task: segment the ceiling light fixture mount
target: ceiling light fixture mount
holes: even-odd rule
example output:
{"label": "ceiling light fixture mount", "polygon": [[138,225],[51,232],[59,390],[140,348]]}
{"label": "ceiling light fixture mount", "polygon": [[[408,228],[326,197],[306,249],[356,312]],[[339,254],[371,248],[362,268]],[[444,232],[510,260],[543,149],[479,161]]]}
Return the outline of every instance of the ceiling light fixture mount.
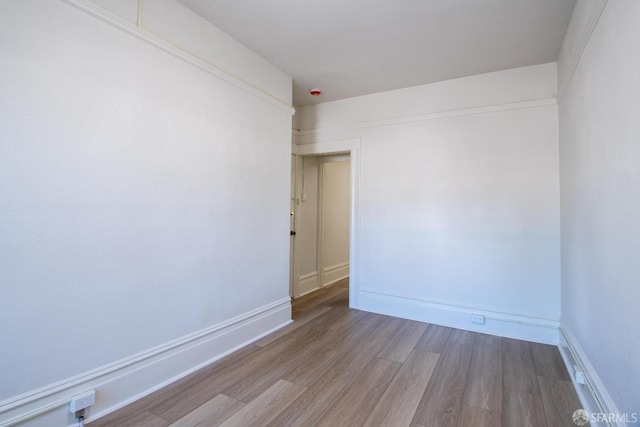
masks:
{"label": "ceiling light fixture mount", "polygon": [[321,90],[317,88],[312,88],[314,89],[310,89],[309,94],[313,96],[318,96],[322,94]]}

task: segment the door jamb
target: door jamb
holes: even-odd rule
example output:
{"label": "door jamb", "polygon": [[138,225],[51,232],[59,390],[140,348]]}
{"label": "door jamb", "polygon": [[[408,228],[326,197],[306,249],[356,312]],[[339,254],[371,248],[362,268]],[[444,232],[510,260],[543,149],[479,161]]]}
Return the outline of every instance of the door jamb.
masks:
{"label": "door jamb", "polygon": [[349,268],[350,272],[349,287],[349,306],[355,309],[359,309],[360,277],[361,232],[360,228],[361,218],[361,203],[360,196],[361,174],[360,167],[362,143],[361,138],[314,143],[299,145],[292,145],[292,153],[298,155],[320,155],[346,153],[350,153],[351,169],[350,185],[351,195],[350,218],[350,233]]}

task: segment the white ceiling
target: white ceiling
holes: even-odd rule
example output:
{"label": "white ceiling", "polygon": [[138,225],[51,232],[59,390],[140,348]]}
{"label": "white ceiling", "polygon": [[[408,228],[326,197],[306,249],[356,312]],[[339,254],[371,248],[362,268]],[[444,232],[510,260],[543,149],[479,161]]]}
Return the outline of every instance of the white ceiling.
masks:
{"label": "white ceiling", "polygon": [[[556,60],[576,0],[243,0],[178,0],[183,4],[294,78],[294,105],[301,106],[512,68],[552,62]],[[324,92],[320,97],[313,97],[307,92],[316,86]]]}

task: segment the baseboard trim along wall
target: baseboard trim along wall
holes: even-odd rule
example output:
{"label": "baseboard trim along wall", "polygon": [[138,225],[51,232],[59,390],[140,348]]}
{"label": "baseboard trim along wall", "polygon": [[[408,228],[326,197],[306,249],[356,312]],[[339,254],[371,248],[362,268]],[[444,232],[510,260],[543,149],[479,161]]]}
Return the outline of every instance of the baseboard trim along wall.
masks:
{"label": "baseboard trim along wall", "polygon": [[[559,337],[559,322],[546,319],[541,319],[504,313],[481,310],[395,296],[360,290],[359,295],[359,302],[358,309],[413,320],[488,334],[517,339],[548,344],[557,345]],[[472,314],[484,316],[484,324],[472,323]]]}
{"label": "baseboard trim along wall", "polygon": [[17,426],[74,426],[78,424],[68,410],[68,404],[72,396],[94,388],[97,402],[85,412],[86,422],[97,419],[125,406],[202,368],[244,346],[286,325],[291,323],[291,301],[288,297],[218,324],[101,368],[60,382],[36,391],[0,403],[0,427]]}
{"label": "baseboard trim along wall", "polygon": [[323,268],[323,282],[322,286],[328,286],[332,284],[349,276],[349,262],[346,262],[338,264]]}
{"label": "baseboard trim along wall", "polygon": [[319,281],[319,276],[316,271],[299,276],[297,284],[294,289],[294,298],[298,298],[317,290],[335,283],[345,278],[349,277],[349,262],[346,262],[323,268],[322,283],[321,285]]}
{"label": "baseboard trim along wall", "polygon": [[[570,331],[563,327],[559,327],[560,333],[558,346],[563,359],[581,403],[586,411],[591,414],[595,413],[606,414],[621,414],[605,387],[599,376],[582,349],[578,342]],[[600,422],[589,421],[591,426],[622,426],[620,423],[612,424],[605,419]],[[576,379],[576,370],[583,373],[584,383],[578,383]]]}
{"label": "baseboard trim along wall", "polygon": [[297,285],[294,290],[294,298],[298,298],[319,289],[318,278],[318,274],[316,271],[300,276]]}

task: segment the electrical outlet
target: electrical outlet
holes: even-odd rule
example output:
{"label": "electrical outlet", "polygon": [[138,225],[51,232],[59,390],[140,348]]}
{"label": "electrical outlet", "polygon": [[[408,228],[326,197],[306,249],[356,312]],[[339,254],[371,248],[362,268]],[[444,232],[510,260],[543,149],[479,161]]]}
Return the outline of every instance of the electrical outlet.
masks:
{"label": "electrical outlet", "polygon": [[583,371],[576,365],[574,365],[575,379],[576,383],[581,384],[585,384],[586,380],[584,371]]}
{"label": "electrical outlet", "polygon": [[72,413],[79,411],[88,407],[95,403],[95,390],[89,390],[73,397],[70,401],[69,411]]}
{"label": "electrical outlet", "polygon": [[472,313],[471,318],[472,323],[480,324],[484,324],[485,322],[485,315],[473,314]]}

